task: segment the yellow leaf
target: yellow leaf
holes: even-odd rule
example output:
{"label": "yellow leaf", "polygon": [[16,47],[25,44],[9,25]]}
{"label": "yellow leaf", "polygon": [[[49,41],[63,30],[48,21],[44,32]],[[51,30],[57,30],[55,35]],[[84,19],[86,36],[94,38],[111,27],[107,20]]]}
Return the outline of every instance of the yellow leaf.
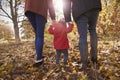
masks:
{"label": "yellow leaf", "polygon": [[75,69],[74,69],[72,73],[75,74],[77,73]]}

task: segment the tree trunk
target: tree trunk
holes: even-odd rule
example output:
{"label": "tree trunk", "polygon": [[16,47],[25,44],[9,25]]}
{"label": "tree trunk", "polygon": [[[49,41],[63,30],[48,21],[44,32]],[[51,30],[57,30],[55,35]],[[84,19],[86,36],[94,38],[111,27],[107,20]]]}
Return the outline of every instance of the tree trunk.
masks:
{"label": "tree trunk", "polygon": [[15,20],[13,23],[14,31],[15,39],[16,43],[20,43],[21,39],[20,41],[19,31],[18,24]]}

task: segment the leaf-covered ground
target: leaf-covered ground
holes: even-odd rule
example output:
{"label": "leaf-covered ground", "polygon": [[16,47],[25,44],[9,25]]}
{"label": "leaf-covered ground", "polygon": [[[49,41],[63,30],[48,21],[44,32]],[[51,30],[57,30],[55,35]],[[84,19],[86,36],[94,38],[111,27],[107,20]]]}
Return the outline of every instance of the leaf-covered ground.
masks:
{"label": "leaf-covered ground", "polygon": [[93,69],[91,65],[92,65],[90,61],[89,63],[87,73],[85,74],[84,75],[82,71],[80,71],[81,64],[80,60],[80,56],[77,44],[77,41],[71,40],[71,47],[69,50],[69,61],[67,65],[63,65],[62,62],[62,57],[61,59],[61,63],[60,65],[56,65],[55,62],[55,51],[53,48],[51,39],[45,39],[45,42],[43,54],[45,56],[43,65],[37,68],[34,68],[32,65],[34,64],[35,58],[35,51],[34,42],[32,41],[23,41],[23,42],[19,44],[11,43],[4,43],[0,44],[0,80],[95,80],[95,74],[92,74],[96,72],[97,78],[97,80],[120,80],[120,42],[118,41],[99,41],[98,50],[98,62],[97,69],[95,70]]}

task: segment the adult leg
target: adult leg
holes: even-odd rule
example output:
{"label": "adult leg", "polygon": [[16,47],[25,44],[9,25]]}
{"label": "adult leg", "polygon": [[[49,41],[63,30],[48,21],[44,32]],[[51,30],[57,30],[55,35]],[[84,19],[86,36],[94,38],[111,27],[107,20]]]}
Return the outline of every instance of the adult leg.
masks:
{"label": "adult leg", "polygon": [[33,29],[34,27],[35,35],[35,45],[36,49],[37,59],[35,60],[39,60],[42,59],[42,54],[44,39],[44,33],[45,25],[46,21],[45,18],[44,18],[40,15],[30,12],[27,12],[26,15],[27,16],[29,20],[32,25]]}
{"label": "adult leg", "polygon": [[42,53],[44,38],[44,30],[46,21],[45,20],[42,16],[36,14],[31,12],[27,12],[26,15],[28,18],[34,30],[35,34],[35,42],[36,52],[37,58],[36,59],[36,63],[32,66],[36,67],[40,66],[43,62],[42,57]]}
{"label": "adult leg", "polygon": [[79,41],[79,47],[81,58],[82,65],[82,69],[86,69],[87,67],[88,51],[88,47],[87,38],[87,31],[88,27],[87,26],[88,20],[86,16],[85,15],[81,15],[77,21],[76,20],[79,36],[80,34]]}
{"label": "adult leg", "polygon": [[35,13],[30,12],[26,12],[26,14],[25,14],[30,22],[34,30],[35,33],[36,27],[36,22]]}
{"label": "adult leg", "polygon": [[90,51],[91,59],[93,63],[96,62],[97,64],[97,51],[98,53],[97,48],[98,43],[96,29],[96,25],[98,17],[99,12],[97,10],[95,11],[91,11],[89,14],[88,12],[89,16],[89,23],[88,21],[89,26],[90,38],[90,43],[91,47]]}
{"label": "adult leg", "polygon": [[36,13],[36,17],[35,15],[36,19],[35,22],[36,20],[36,24],[35,37],[35,44],[37,57],[37,60],[41,60],[42,58],[42,54],[44,41],[44,31],[46,22],[45,18],[40,15],[37,15]]}

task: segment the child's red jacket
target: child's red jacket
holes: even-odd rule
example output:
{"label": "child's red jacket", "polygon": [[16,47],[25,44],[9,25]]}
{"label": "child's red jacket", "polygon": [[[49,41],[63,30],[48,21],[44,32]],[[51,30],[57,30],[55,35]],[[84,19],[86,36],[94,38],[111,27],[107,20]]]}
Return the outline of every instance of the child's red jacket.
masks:
{"label": "child's red jacket", "polygon": [[67,33],[71,32],[73,27],[73,26],[74,25],[69,23],[67,28],[67,26],[62,24],[63,23],[55,23],[51,25],[49,29],[48,28],[49,33],[54,35],[54,48],[58,50],[64,49],[68,49],[69,47],[69,42],[67,37]]}

